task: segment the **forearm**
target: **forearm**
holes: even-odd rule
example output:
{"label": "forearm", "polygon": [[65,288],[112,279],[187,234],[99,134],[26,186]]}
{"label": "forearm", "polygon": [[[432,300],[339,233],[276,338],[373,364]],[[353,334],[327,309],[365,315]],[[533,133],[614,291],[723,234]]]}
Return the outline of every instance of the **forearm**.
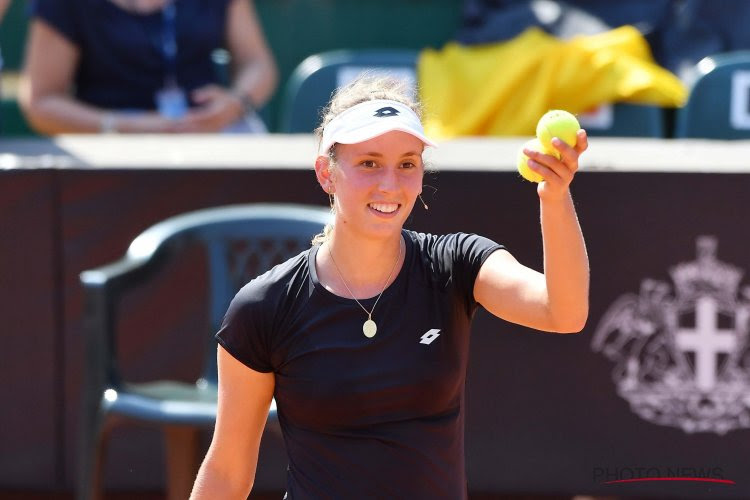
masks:
{"label": "forearm", "polygon": [[589,277],[589,264],[584,240],[570,193],[560,199],[550,200],[542,199],[540,203],[542,232],[544,252],[544,272],[547,290],[550,316],[559,331],[564,332],[580,331],[585,324],[588,315]]}
{"label": "forearm", "polygon": [[156,111],[132,112],[122,112],[94,107],[76,100],[69,95],[51,95],[32,98],[22,96],[21,102],[26,118],[37,131],[46,135],[85,133],[113,132],[124,133],[165,133],[172,132],[174,124],[162,117]]}
{"label": "forearm", "polygon": [[275,64],[271,61],[261,59],[245,63],[239,70],[232,85],[232,92],[241,97],[247,97],[256,109],[261,108],[270,98],[276,88],[278,77],[277,70]]}
{"label": "forearm", "polygon": [[82,103],[68,96],[58,95],[31,97],[22,97],[21,104],[27,119],[38,132],[51,135],[65,133],[91,133],[100,131],[104,112],[93,107]]}

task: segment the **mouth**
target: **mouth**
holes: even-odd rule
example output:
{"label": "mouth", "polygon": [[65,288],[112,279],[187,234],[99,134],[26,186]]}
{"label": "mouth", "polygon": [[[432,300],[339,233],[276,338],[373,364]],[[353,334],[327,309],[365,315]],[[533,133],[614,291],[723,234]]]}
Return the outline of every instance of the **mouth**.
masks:
{"label": "mouth", "polygon": [[378,215],[387,217],[390,216],[394,216],[398,212],[401,207],[401,205],[397,203],[369,203],[368,206],[369,209],[374,212]]}

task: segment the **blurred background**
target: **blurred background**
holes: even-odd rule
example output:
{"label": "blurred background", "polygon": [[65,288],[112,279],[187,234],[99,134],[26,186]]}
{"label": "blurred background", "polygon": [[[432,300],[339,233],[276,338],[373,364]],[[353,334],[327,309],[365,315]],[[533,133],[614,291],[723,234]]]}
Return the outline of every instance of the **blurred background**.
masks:
{"label": "blurred background", "polygon": [[[0,0],[2,65],[0,123],[0,384],[0,498],[41,500],[87,498],[97,476],[104,498],[181,498],[209,441],[215,392],[205,360],[216,314],[208,252],[198,238],[182,240],[179,216],[226,205],[268,203],[325,207],[328,202],[311,175],[315,144],[311,134],[332,91],[365,71],[404,77],[425,102],[425,128],[442,143],[432,159],[437,171],[426,176],[428,211],[416,210],[407,227],[427,232],[475,231],[505,244],[534,267],[542,266],[534,189],[517,176],[515,154],[545,110],[561,108],[575,113],[592,140],[573,189],[592,266],[591,315],[584,333],[571,338],[549,337],[478,314],[474,325],[467,393],[467,469],[471,499],[698,498],[750,498],[747,452],[750,423],[749,289],[744,277],[750,258],[744,211],[750,180],[750,6],[747,0],[554,1],[550,0],[224,0]],[[123,379],[138,385],[169,379],[192,391],[181,421],[165,421],[163,401],[179,400],[178,389],[134,394],[155,403],[152,416],[114,415],[101,448],[95,447],[102,416],[128,388]],[[159,272],[119,283],[116,268],[137,236],[162,222],[169,259],[154,250]],[[283,444],[270,415],[252,498],[282,498],[286,465]],[[697,365],[704,348],[715,357],[710,388],[698,383]],[[706,334],[697,347],[680,350],[673,339],[684,330]],[[697,303],[714,303],[715,317],[703,319]],[[688,370],[676,373],[665,359],[684,358]],[[244,246],[230,251],[262,270]],[[253,251],[281,258],[287,251],[260,247]]]}

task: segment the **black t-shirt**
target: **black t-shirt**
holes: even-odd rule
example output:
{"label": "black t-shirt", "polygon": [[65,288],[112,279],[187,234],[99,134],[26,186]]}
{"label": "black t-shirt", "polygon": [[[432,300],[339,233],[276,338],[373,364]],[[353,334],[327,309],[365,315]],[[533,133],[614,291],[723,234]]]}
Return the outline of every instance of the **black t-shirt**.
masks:
{"label": "black t-shirt", "polygon": [[[385,290],[372,315],[379,328],[373,338],[365,337],[361,328],[367,316],[354,300],[332,294],[319,283],[315,266],[317,245],[243,286],[230,306],[216,340],[233,356],[254,370],[275,373],[275,401],[288,455],[287,489],[288,499],[358,499],[362,498],[461,499],[467,496],[464,456],[464,390],[469,348],[470,322],[478,305],[472,295],[477,273],[488,255],[503,247],[485,238],[470,234],[430,235],[403,230],[406,247],[405,263],[395,281]],[[359,301],[370,311],[376,297]]]}

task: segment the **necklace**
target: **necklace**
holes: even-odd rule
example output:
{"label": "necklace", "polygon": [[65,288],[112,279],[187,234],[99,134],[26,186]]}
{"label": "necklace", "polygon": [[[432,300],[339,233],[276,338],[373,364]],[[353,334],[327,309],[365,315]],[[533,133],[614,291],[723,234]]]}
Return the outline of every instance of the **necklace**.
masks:
{"label": "necklace", "polygon": [[345,280],[333,257],[332,253],[330,249],[330,245],[327,246],[328,253],[342,282],[351,296],[364,311],[368,315],[368,319],[364,323],[362,329],[365,336],[371,339],[377,332],[377,325],[372,319],[372,314],[379,300],[383,294],[400,260],[401,254],[401,245],[399,240],[399,251],[398,256],[384,284],[383,288],[377,298],[371,310],[367,310],[354,295]]}

